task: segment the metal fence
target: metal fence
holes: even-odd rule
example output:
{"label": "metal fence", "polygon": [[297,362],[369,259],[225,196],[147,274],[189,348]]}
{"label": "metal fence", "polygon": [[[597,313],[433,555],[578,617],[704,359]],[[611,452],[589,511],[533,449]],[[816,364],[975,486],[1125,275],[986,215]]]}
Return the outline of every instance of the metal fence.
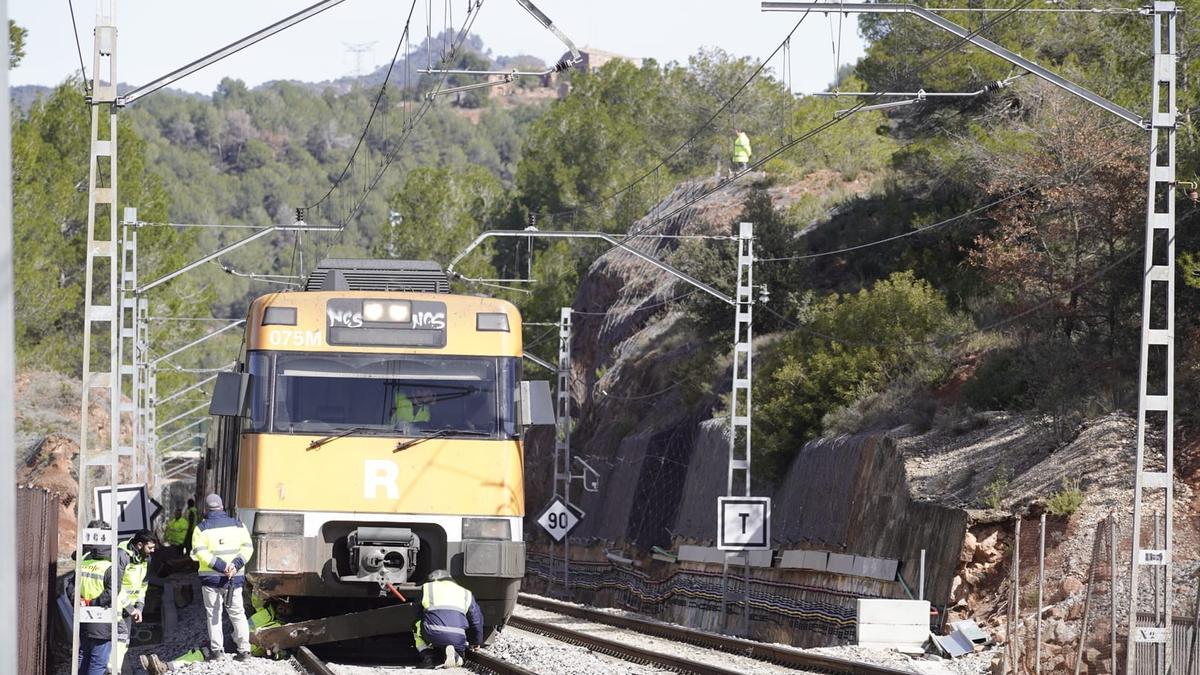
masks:
{"label": "metal fence", "polygon": [[[1172,664],[1168,672],[1174,675],[1200,675],[1200,635],[1196,631],[1196,619],[1192,617],[1172,616]],[[1148,645],[1139,645],[1135,665],[1137,675],[1154,675],[1163,671],[1156,659],[1153,648]],[[1139,625],[1149,626],[1154,625],[1153,615],[1149,613],[1139,613]]]}
{"label": "metal fence", "polygon": [[16,516],[17,547],[16,556],[18,579],[18,609],[21,629],[18,633],[18,665],[21,675],[45,675],[48,671],[53,598],[58,550],[58,497],[44,489],[18,486]]}

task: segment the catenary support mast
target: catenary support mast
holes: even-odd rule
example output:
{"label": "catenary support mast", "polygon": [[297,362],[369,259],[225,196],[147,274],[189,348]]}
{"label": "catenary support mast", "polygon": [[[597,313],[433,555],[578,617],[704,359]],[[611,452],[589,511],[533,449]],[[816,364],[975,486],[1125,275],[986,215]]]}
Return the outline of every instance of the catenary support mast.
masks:
{"label": "catenary support mast", "polygon": [[[1149,131],[1147,214],[1144,251],[1141,344],[1138,383],[1137,452],[1134,480],[1133,528],[1126,672],[1135,672],[1138,662],[1156,664],[1151,670],[1161,674],[1169,671],[1172,655],[1171,634],[1173,551],[1175,258],[1175,214],[1176,88],[1177,74],[1176,29],[1177,7],[1174,1],[1157,1],[1140,11],[1152,18],[1152,67],[1151,110],[1145,118],[917,5],[884,3],[826,3],[763,1],[763,11],[794,11],[904,13],[915,15],[1116,116]],[[1153,585],[1165,596],[1163,611],[1144,611],[1154,592],[1143,597],[1141,585],[1143,565],[1163,568]],[[1143,543],[1155,540],[1155,526],[1147,533],[1142,511],[1160,504],[1165,514],[1162,549]]]}
{"label": "catenary support mast", "polygon": [[[109,494],[115,497],[122,457],[120,439],[119,285],[118,270],[122,252],[119,248],[117,209],[117,101],[115,0],[98,2],[93,51],[93,71],[89,157],[89,183],[86,242],[86,259],[79,457],[80,461],[77,518],[80,527],[76,545],[76,560],[82,560],[84,544],[108,545],[112,561],[116,559],[117,520],[110,515],[109,530],[99,530],[83,527],[92,517],[90,506],[98,509],[99,504],[92,504],[92,475],[94,470],[107,473]],[[77,673],[81,623],[109,623],[112,641],[116,642],[118,612],[80,607],[76,599],[73,627],[71,669],[73,675]],[[92,447],[89,432],[93,425],[92,409],[101,405],[108,407],[108,439],[97,448]],[[112,589],[118,588],[117,565],[111,565],[109,572]],[[77,566],[74,588],[79,589],[79,570]]]}
{"label": "catenary support mast", "polygon": [[[1137,662],[1154,663],[1156,673],[1168,672],[1172,656],[1171,632],[1173,547],[1175,259],[1175,234],[1176,38],[1176,6],[1174,2],[1154,2],[1151,15],[1153,23],[1153,79],[1149,133],[1149,175],[1143,273],[1143,293],[1139,380],[1139,398],[1130,591],[1130,625],[1127,647],[1127,672],[1134,673]],[[1163,594],[1165,611],[1153,611],[1150,621],[1145,621],[1145,601],[1140,592],[1142,566],[1162,567],[1162,574],[1152,575],[1156,587],[1151,595],[1157,599],[1160,588]],[[1164,549],[1145,543],[1159,541],[1158,519],[1151,519],[1153,532],[1147,533],[1143,511],[1161,504],[1164,514]],[[1149,440],[1162,438],[1162,446]]]}

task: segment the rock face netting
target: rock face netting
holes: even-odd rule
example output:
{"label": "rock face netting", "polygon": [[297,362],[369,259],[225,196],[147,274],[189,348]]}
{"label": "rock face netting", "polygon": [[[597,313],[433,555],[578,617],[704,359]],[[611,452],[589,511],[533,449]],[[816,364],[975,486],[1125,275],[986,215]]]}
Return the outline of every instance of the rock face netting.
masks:
{"label": "rock face netting", "polygon": [[[857,598],[906,597],[916,589],[921,549],[925,549],[927,598],[948,598],[967,524],[965,511],[913,498],[902,455],[889,435],[876,433],[817,440],[805,444],[778,485],[756,485],[756,493],[772,496],[772,545],[776,553],[807,550],[890,562],[907,584],[892,579],[814,569],[756,567],[751,569],[750,602],[752,630],[758,638],[809,646],[837,645],[853,639]],[[695,434],[661,432],[626,437],[619,460],[601,469],[604,491],[581,496],[587,517],[572,534],[572,591],[574,599],[634,609],[701,629],[718,629],[722,597],[721,566],[696,562],[654,562],[634,571],[603,559],[604,550],[611,545],[627,554],[648,554],[651,546],[714,545],[716,499],[725,490],[727,439],[723,427],[714,421],[694,425]],[[561,551],[556,564],[535,546],[527,558],[527,585],[532,591],[561,582]],[[731,618],[741,614],[744,570],[737,565],[729,570],[727,593]]]}
{"label": "rock face netting", "polygon": [[52,591],[55,578],[58,549],[58,498],[44,489],[19,486],[16,493],[17,541],[16,561],[18,584],[18,606],[20,610],[22,628],[18,633],[18,668],[23,675],[43,675],[48,671],[50,638]]}

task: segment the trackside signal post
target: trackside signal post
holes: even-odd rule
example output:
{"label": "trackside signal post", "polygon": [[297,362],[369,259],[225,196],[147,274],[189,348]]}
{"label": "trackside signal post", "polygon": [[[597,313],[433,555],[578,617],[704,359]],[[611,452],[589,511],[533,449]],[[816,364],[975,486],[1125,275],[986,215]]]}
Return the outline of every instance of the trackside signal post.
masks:
{"label": "trackside signal post", "polygon": [[[1153,61],[1150,115],[1144,117],[1100,96],[924,8],[908,4],[781,2],[768,1],[761,4],[763,11],[808,11],[854,13],[903,13],[917,16],[1080,98],[1149,132],[1147,219],[1144,248],[1142,321],[1138,389],[1137,450],[1135,473],[1132,549],[1126,672],[1134,673],[1139,657],[1154,663],[1153,672],[1166,674],[1172,661],[1171,631],[1173,544],[1174,411],[1175,215],[1176,86],[1177,74],[1176,30],[1177,7],[1174,1],[1156,1],[1139,11],[1152,19]],[[1142,511],[1160,502],[1165,515],[1161,529],[1153,518],[1148,533]],[[1144,595],[1139,592],[1143,566],[1163,572],[1153,576],[1153,593]],[[1163,437],[1163,447],[1148,447],[1147,438]],[[1151,542],[1157,542],[1162,533],[1163,548]],[[1157,603],[1160,591],[1165,602]]]}

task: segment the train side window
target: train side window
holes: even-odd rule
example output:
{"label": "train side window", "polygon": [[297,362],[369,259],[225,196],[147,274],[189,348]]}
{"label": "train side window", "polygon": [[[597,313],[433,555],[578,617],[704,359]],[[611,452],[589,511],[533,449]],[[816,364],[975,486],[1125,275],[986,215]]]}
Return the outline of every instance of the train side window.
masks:
{"label": "train side window", "polygon": [[246,421],[245,430],[251,432],[267,431],[269,427],[268,415],[270,410],[269,401],[271,391],[270,368],[270,355],[257,352],[252,352],[248,355],[247,370],[249,377],[249,389],[247,397]]}

